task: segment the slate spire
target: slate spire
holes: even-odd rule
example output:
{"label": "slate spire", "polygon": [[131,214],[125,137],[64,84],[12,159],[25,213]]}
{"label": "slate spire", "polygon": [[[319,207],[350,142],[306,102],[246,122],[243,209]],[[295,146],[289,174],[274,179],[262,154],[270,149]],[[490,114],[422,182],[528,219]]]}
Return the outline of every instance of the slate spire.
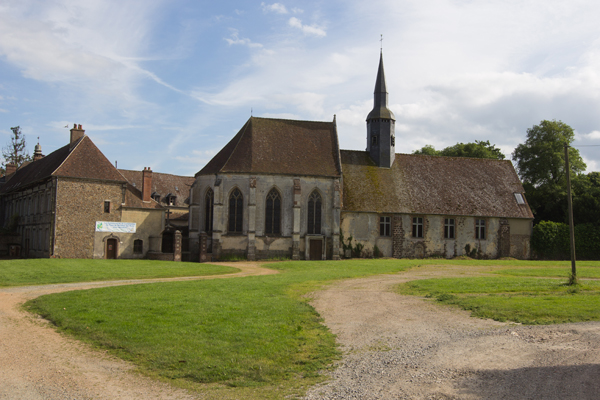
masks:
{"label": "slate spire", "polygon": [[388,107],[388,95],[385,78],[382,52],[381,52],[374,93],[374,107],[367,117],[367,150],[373,160],[379,167],[390,168],[394,162],[395,156],[395,116]]}

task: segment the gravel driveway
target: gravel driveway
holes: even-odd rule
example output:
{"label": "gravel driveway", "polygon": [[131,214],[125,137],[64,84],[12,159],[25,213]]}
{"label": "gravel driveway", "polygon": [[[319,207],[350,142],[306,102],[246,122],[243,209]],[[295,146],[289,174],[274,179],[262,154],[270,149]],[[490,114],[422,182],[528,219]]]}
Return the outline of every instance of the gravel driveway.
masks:
{"label": "gravel driveway", "polygon": [[[314,295],[313,304],[341,343],[344,356],[328,383],[314,388],[306,395],[308,399],[600,399],[600,322],[533,327],[526,327],[470,318],[466,312],[458,311],[415,297],[400,296],[390,292],[390,288],[401,282],[435,276],[465,276],[465,267],[427,267],[396,274],[339,282]],[[20,310],[19,305],[42,294],[95,287],[148,282],[141,280],[0,289],[0,399],[194,399],[198,396],[136,374],[131,365],[57,333],[42,320]],[[252,263],[234,263],[242,272],[233,276],[275,273]],[[484,271],[469,267],[469,274],[478,274]]]}

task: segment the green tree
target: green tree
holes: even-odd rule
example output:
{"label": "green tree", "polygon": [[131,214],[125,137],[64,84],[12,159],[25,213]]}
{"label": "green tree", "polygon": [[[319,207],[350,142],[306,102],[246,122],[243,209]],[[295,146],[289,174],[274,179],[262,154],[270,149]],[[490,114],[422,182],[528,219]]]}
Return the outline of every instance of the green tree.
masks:
{"label": "green tree", "polygon": [[455,145],[447,147],[441,150],[437,150],[431,145],[427,145],[420,149],[413,152],[414,154],[455,157],[464,157],[483,158],[498,159],[502,160],[506,157],[496,146],[487,141],[479,141],[477,140],[473,143],[458,143]]}
{"label": "green tree", "polygon": [[[512,154],[512,159],[516,164],[517,172],[524,183],[529,183],[535,187],[551,184],[562,186],[565,179],[565,169],[564,144],[570,145],[574,139],[573,129],[568,125],[560,121],[554,121],[542,120],[539,125],[535,125],[527,130],[527,138],[526,142],[517,146]],[[585,170],[586,166],[577,149],[569,147],[569,161],[573,177]]]}
{"label": "green tree", "polygon": [[10,143],[5,147],[3,149],[2,153],[4,160],[4,167],[7,164],[12,163],[19,167],[26,161],[31,161],[31,156],[26,153],[26,143],[24,135],[21,131],[20,127],[11,127],[12,134]]}

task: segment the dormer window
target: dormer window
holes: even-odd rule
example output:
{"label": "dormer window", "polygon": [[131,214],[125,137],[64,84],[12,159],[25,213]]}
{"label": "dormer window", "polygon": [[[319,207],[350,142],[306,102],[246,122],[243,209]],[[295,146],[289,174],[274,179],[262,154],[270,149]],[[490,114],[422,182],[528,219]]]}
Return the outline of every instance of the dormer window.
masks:
{"label": "dormer window", "polygon": [[167,205],[172,206],[174,206],[175,205],[177,196],[170,193],[168,195],[167,193],[166,199]]}
{"label": "dormer window", "polygon": [[162,196],[156,192],[154,192],[151,194],[151,198],[157,202],[161,203],[160,202],[160,198]]}

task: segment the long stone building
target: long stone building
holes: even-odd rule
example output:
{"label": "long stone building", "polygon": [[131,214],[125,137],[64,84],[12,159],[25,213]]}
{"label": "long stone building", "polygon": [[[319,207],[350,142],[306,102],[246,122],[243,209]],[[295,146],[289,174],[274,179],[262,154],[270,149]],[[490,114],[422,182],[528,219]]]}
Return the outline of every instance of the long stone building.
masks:
{"label": "long stone building", "polygon": [[339,150],[335,116],[332,122],[299,121],[251,117],[237,134],[195,177],[190,198],[190,243],[192,255],[202,251],[217,259],[232,256],[250,259],[278,257],[297,259],[339,259],[344,245],[361,248],[365,255],[378,254],[388,257],[413,257],[473,255],[490,258],[509,256],[524,259],[531,257],[529,243],[533,217],[517,174],[509,161],[482,159],[438,157],[396,153],[395,116],[389,108],[382,55],[375,85],[373,110],[367,116],[366,151]]}

